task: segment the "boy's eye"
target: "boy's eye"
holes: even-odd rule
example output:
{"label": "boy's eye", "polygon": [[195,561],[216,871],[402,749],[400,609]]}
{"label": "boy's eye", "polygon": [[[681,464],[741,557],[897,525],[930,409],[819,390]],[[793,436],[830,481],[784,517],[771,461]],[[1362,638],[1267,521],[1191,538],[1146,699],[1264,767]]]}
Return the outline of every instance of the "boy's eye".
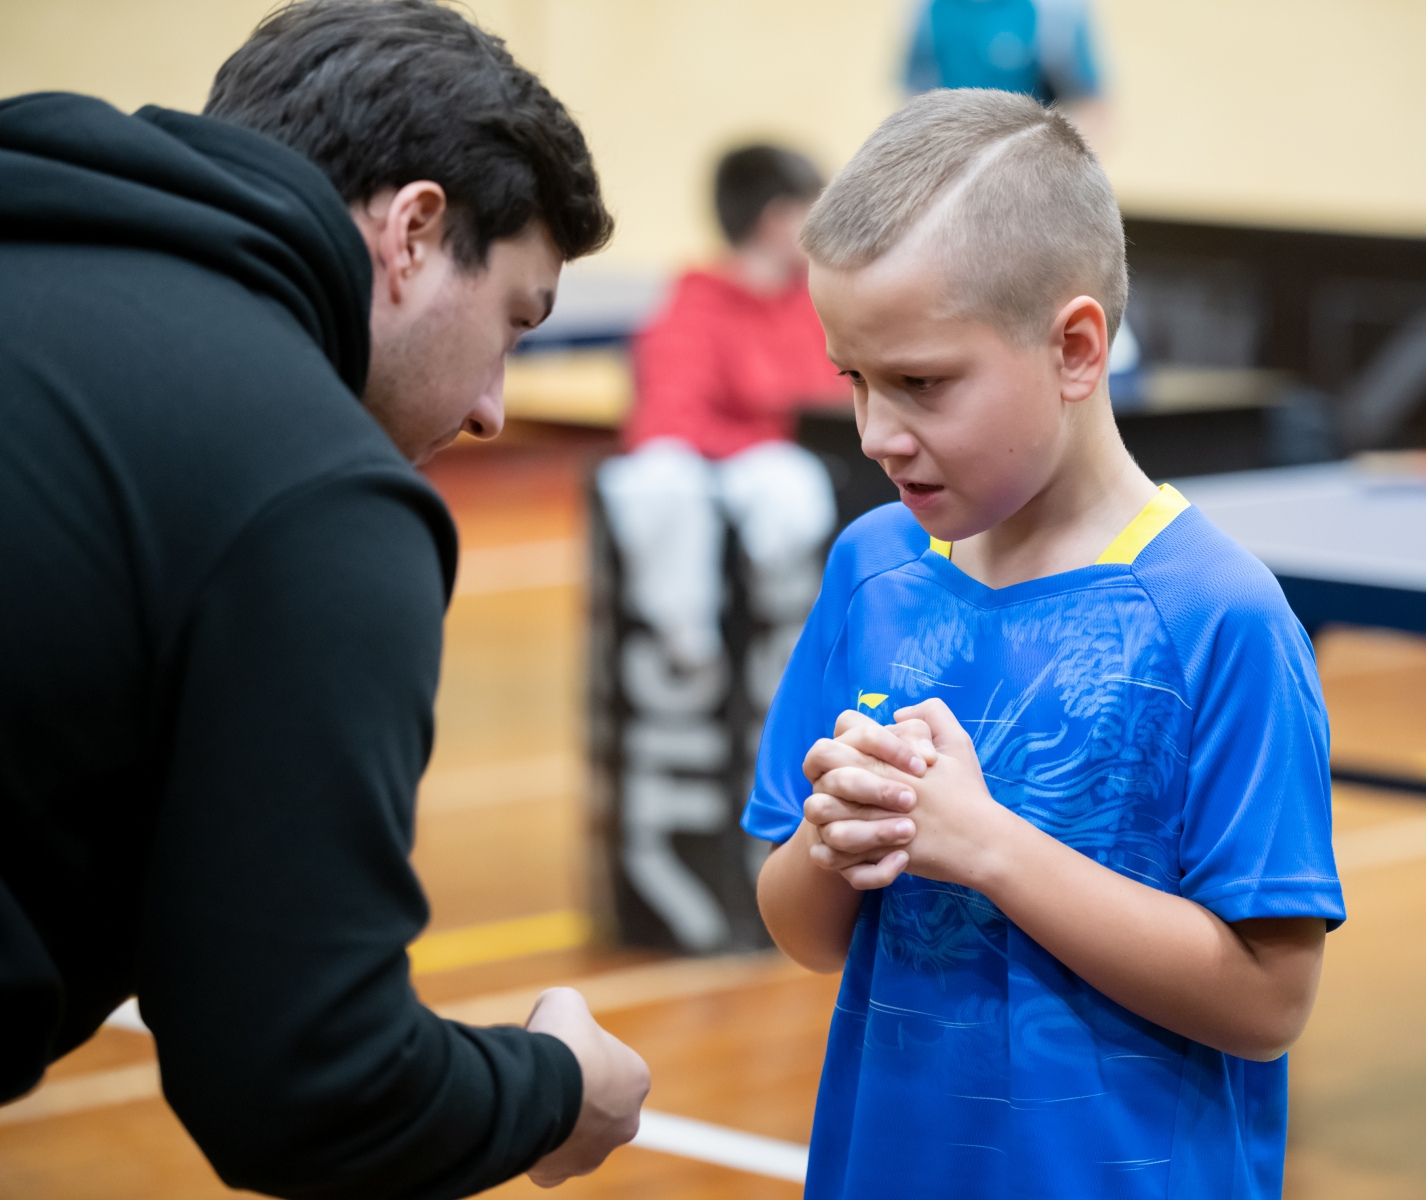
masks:
{"label": "boy's eye", "polygon": [[842,370],[838,372],[838,377],[847,378],[855,385],[861,385],[862,379],[860,373],[853,370]]}

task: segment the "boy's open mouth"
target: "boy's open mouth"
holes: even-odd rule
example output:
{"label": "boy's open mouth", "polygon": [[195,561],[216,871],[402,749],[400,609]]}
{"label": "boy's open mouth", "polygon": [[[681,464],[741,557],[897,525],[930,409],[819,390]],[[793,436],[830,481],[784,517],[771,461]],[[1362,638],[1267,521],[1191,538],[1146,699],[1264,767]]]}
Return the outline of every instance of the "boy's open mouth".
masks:
{"label": "boy's open mouth", "polygon": [[939,484],[902,480],[895,480],[901,493],[902,502],[909,508],[916,509],[929,505],[944,491],[944,486]]}

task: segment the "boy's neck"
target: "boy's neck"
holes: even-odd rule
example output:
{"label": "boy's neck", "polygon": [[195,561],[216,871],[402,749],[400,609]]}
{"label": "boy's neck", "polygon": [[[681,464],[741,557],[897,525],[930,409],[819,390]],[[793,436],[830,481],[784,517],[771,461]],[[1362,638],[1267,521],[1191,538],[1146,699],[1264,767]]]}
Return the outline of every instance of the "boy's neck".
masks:
{"label": "boy's neck", "polygon": [[1060,466],[1044,488],[1012,516],[982,533],[955,542],[951,560],[964,572],[989,587],[999,588],[1091,565],[1158,491],[1130,456],[1119,435],[1106,395],[1089,401],[1061,459]]}

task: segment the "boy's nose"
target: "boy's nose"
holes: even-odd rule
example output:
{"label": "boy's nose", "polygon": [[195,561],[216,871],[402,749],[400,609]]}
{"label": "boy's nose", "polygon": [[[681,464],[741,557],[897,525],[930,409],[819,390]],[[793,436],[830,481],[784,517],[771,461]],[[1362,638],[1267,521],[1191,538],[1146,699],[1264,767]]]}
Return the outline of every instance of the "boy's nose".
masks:
{"label": "boy's nose", "polygon": [[914,456],[917,448],[914,437],[897,418],[894,405],[870,391],[864,406],[859,405],[858,418],[863,454],[881,463],[890,458],[908,458]]}

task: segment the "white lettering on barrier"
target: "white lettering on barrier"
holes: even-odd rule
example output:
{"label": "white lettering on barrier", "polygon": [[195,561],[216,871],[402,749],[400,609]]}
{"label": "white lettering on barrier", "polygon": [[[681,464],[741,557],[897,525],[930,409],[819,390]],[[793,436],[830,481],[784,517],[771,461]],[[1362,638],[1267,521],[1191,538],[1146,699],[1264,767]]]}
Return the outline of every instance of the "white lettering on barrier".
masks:
{"label": "white lettering on barrier", "polygon": [[624,691],[636,711],[624,731],[625,772],[622,811],[623,839],[621,859],[631,885],[687,949],[708,951],[727,941],[731,932],[723,908],[706,884],[679,857],[671,840],[674,833],[716,834],[726,828],[729,817],[726,794],[717,780],[680,778],[674,771],[709,773],[725,768],[729,752],[728,736],[714,715],[726,697],[729,673],[723,657],[697,671],[674,673],[654,638],[635,632],[622,647],[621,674]]}

